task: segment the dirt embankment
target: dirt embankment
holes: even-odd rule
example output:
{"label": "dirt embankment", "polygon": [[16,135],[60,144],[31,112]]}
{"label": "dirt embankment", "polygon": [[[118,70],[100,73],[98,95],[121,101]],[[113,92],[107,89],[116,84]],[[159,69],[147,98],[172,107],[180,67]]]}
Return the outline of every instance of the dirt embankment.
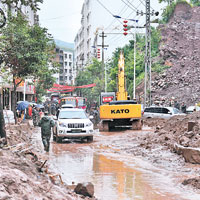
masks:
{"label": "dirt embankment", "polygon": [[[199,86],[200,76],[200,47],[200,7],[191,7],[189,4],[181,2],[183,3],[178,3],[170,20],[167,24],[163,24],[159,25],[159,29],[161,33],[161,39],[159,48],[160,54],[160,58],[163,62],[163,65],[169,66],[164,72],[157,74],[152,72],[152,102],[158,102],[161,104],[168,105],[172,99],[176,99],[180,103],[185,102],[187,106],[194,105],[200,101],[200,96],[199,98],[200,90]],[[144,86],[142,83],[137,89],[137,93],[143,94]]]}
{"label": "dirt embankment", "polygon": [[88,197],[84,197],[80,195],[75,194],[69,187],[62,182],[62,178],[58,175],[49,172],[46,164],[41,169],[41,167],[44,162],[43,157],[34,146],[30,143],[31,133],[33,130],[29,124],[24,124],[20,125],[13,125],[6,128],[7,129],[8,145],[2,147],[1,145],[0,154],[0,199],[27,200],[46,200],[50,199],[55,200],[60,200],[93,199]]}
{"label": "dirt embankment", "polygon": [[170,68],[163,73],[155,77],[155,78],[152,82],[152,93],[154,100],[159,99],[163,99],[168,104],[171,97],[175,97],[178,102],[185,102],[187,106],[192,105],[200,101],[199,94],[200,91],[198,85],[200,78],[200,72],[199,68],[200,58],[200,23],[199,25],[200,17],[200,7],[192,7],[186,3],[179,3],[176,7],[174,12],[168,24],[164,25],[160,25],[161,36],[160,51],[160,56],[164,61]]}
{"label": "dirt embankment", "polygon": [[[171,161],[167,160],[169,165],[169,162],[174,162],[178,161],[182,165],[184,170],[185,163],[190,163],[194,164],[194,168],[199,169],[200,161],[200,147],[199,149],[200,143],[200,112],[195,112],[191,114],[184,116],[176,116],[171,118],[167,120],[163,119],[146,119],[143,124],[149,126],[154,129],[154,133],[141,136],[140,141],[142,141],[138,147],[143,149],[141,152],[148,154],[148,152],[152,152],[156,149],[164,150],[168,150],[179,155],[175,161]],[[200,189],[200,177],[198,176],[183,180],[183,185],[191,185],[196,188]],[[193,170],[191,167],[188,171]],[[156,159],[155,157],[155,162],[157,162]],[[136,151],[139,152],[140,150]],[[198,174],[199,172],[195,173]],[[146,151],[143,150],[146,149]]]}

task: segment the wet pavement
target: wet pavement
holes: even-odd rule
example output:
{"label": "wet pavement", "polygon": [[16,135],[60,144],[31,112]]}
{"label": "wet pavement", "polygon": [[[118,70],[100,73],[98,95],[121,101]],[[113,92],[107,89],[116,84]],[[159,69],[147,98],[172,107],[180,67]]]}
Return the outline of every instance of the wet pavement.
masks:
{"label": "wet pavement", "polygon": [[[118,151],[117,144],[119,145],[116,141],[120,142],[120,138],[124,137],[124,132],[118,132],[104,133],[102,134],[98,133],[95,137],[93,143],[81,143],[77,141],[70,142],[66,141],[60,144],[53,142],[51,144],[51,149],[48,155],[49,159],[48,162],[50,166],[50,170],[61,175],[64,182],[70,185],[75,185],[80,182],[90,182],[94,184],[95,192],[95,197],[101,200],[170,200],[200,200],[200,194],[191,192],[190,190],[186,191],[177,181],[172,174],[168,174],[168,170],[157,168],[153,166],[145,160]],[[112,142],[112,140],[116,142],[115,146]]]}

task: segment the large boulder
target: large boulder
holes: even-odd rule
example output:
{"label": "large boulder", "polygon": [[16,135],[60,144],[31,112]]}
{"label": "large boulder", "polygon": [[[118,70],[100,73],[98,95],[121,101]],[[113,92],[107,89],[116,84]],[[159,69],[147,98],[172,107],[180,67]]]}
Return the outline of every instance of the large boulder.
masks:
{"label": "large boulder", "polygon": [[84,196],[93,197],[94,193],[94,186],[91,182],[87,182],[85,183],[78,183],[74,190],[74,191],[76,194],[80,194]]}
{"label": "large boulder", "polygon": [[182,145],[175,144],[174,148],[175,152],[184,157],[185,161],[193,164],[200,164],[200,149],[198,148],[186,147],[180,146]]}

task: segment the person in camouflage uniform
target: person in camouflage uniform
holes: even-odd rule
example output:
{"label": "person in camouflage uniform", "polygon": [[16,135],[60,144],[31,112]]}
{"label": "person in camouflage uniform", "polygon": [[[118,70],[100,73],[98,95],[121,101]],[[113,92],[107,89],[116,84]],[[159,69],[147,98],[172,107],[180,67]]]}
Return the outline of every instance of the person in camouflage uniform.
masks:
{"label": "person in camouflage uniform", "polygon": [[43,114],[45,114],[42,118],[39,123],[39,125],[41,128],[41,133],[42,141],[44,146],[44,150],[48,152],[49,152],[50,143],[51,133],[51,129],[55,124],[53,120],[53,118],[52,120],[49,116],[48,118],[48,113],[46,110],[45,113]]}

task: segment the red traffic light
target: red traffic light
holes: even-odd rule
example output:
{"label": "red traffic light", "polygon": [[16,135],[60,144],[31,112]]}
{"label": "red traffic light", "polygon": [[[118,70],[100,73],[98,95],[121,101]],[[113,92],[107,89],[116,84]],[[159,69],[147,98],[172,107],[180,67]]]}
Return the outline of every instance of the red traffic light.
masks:
{"label": "red traffic light", "polygon": [[128,28],[125,28],[122,30],[127,31],[128,31]]}
{"label": "red traffic light", "polygon": [[122,33],[126,36],[128,33],[126,32]]}
{"label": "red traffic light", "polygon": [[128,21],[126,20],[122,21],[125,23],[128,23]]}
{"label": "red traffic light", "polygon": [[122,25],[126,28],[128,25],[126,24]]}

